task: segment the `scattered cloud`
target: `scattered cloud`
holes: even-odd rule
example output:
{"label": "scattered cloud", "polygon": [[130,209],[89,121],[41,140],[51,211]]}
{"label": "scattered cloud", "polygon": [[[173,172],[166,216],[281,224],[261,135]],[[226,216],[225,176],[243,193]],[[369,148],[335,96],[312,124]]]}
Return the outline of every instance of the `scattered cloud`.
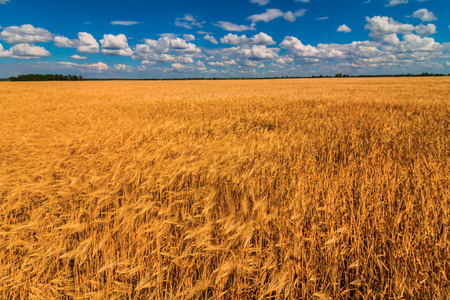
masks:
{"label": "scattered cloud", "polygon": [[260,5],[261,6],[268,4],[270,1],[271,0],[250,0],[251,3],[255,3]]}
{"label": "scattered cloud", "polygon": [[306,3],[310,2],[310,0],[294,0],[297,2],[301,2]]}
{"label": "scattered cloud", "polygon": [[26,44],[17,44],[13,46],[8,51],[10,55],[6,57],[8,57],[20,59],[35,59],[50,56],[50,52],[45,49],[45,48],[37,46]]}
{"label": "scattered cloud", "polygon": [[128,26],[133,25],[140,24],[140,22],[134,21],[112,21],[111,24],[113,25],[117,25]]}
{"label": "scattered cloud", "polygon": [[53,34],[47,30],[42,28],[36,28],[30,24],[26,24],[21,26],[12,26],[4,28],[0,34],[0,40],[3,40],[9,44],[35,43],[42,42],[49,42],[53,40]]}
{"label": "scattered cloud", "polygon": [[203,39],[206,40],[210,41],[212,44],[218,44],[218,42],[214,37],[209,35],[205,35]]}
{"label": "scattered cloud", "polygon": [[135,53],[131,58],[151,62],[165,63],[170,62],[185,62],[189,63],[193,62],[193,57],[201,55],[201,51],[195,44],[187,42],[184,40],[177,37],[164,36],[157,40],[149,39],[145,39],[143,44],[137,44],[135,47]]}
{"label": "scattered cloud", "polygon": [[374,38],[390,34],[406,34],[410,33],[414,30],[414,26],[410,24],[402,24],[396,21],[392,18],[384,16],[375,16],[371,18],[367,17],[366,18],[367,23],[364,28],[371,31],[369,35]]}
{"label": "scattered cloud", "polygon": [[51,64],[55,66],[55,65],[61,68],[71,69],[75,69],[81,71],[82,73],[89,72],[100,73],[104,71],[107,71],[111,69],[108,65],[102,62],[95,63],[91,64],[79,64],[71,62],[58,62],[56,63],[49,63]]}
{"label": "scattered cloud", "polygon": [[81,60],[87,59],[87,57],[83,56],[76,55],[72,55],[71,57],[72,59]]}
{"label": "scattered cloud", "polygon": [[78,39],[70,39],[66,37],[62,36],[56,36],[54,39],[55,45],[56,47],[71,48],[76,48],[78,52],[83,53],[99,53],[99,44],[95,38],[90,34],[86,32],[78,32]]}
{"label": "scattered cloud", "polygon": [[183,34],[183,39],[186,41],[193,41],[195,40],[195,36],[191,34]]}
{"label": "scattered cloud", "polygon": [[436,26],[433,24],[429,24],[425,25],[421,24],[416,26],[409,24],[403,24],[398,22],[391,18],[378,16],[370,18],[366,17],[367,25],[364,27],[372,32],[368,35],[377,40],[382,39],[386,36],[393,34],[401,34],[405,35],[408,34],[412,34],[414,30],[418,35],[423,36],[427,36],[436,33]]}
{"label": "scattered cloud", "polygon": [[260,33],[250,38],[248,38],[244,35],[238,36],[239,35],[229,33],[229,34],[220,39],[220,42],[224,44],[239,45],[272,45],[276,44],[272,37],[271,37],[263,32]]}
{"label": "scattered cloud", "polygon": [[256,14],[249,17],[247,18],[252,21],[252,27],[258,22],[262,21],[267,22],[268,22],[277,18],[282,17],[286,20],[290,22],[294,22],[298,16],[299,17],[300,17],[304,15],[306,11],[306,9],[301,9],[294,12],[289,11],[285,13],[278,9],[266,9],[266,12],[261,14]]}
{"label": "scattered cloud", "polygon": [[319,20],[326,20],[330,18],[327,16],[323,17],[319,17],[315,19]]}
{"label": "scattered cloud", "polygon": [[0,4],[7,4],[5,3],[11,0],[0,0]]}
{"label": "scattered cloud", "polygon": [[230,31],[240,32],[250,30],[255,30],[254,28],[244,25],[239,25],[229,22],[224,21],[220,21],[216,23],[218,24],[212,24],[214,25],[223,29],[223,30]]}
{"label": "scattered cloud", "polygon": [[194,26],[201,28],[204,26],[202,24],[206,22],[199,22],[196,18],[189,14],[185,14],[185,16],[184,17],[176,18],[175,25],[175,26],[182,27],[189,29],[192,29],[193,25]]}
{"label": "scattered cloud", "polygon": [[131,72],[135,69],[133,67],[123,64],[116,64],[115,66],[114,64],[114,69],[120,71]]}
{"label": "scattered cloud", "polygon": [[431,12],[424,8],[423,8],[414,12],[413,15],[414,18],[418,18],[422,20],[422,22],[428,22],[432,21],[437,20],[437,17]]}
{"label": "scattered cloud", "polygon": [[436,27],[434,24],[430,24],[424,25],[421,24],[415,27],[415,32],[420,36],[428,36],[436,33]]}
{"label": "scattered cloud", "polygon": [[344,24],[342,25],[337,28],[337,32],[341,32],[348,33],[352,31],[347,25]]}
{"label": "scattered cloud", "polygon": [[133,55],[133,50],[129,47],[126,36],[123,34],[115,35],[117,36],[110,34],[105,34],[102,40],[100,40],[101,45],[102,49],[102,53],[107,54],[105,55],[120,56],[129,56]]}
{"label": "scattered cloud", "polygon": [[404,4],[408,3],[408,0],[389,0],[389,3],[384,6],[390,7],[395,6],[400,4]]}

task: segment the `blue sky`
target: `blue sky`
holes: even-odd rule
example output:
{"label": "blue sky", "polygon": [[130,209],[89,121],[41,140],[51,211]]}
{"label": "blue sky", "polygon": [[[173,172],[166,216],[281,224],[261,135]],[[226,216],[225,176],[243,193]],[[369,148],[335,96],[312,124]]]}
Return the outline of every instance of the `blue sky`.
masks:
{"label": "blue sky", "polygon": [[0,78],[29,73],[50,73],[73,74],[99,78],[243,77],[333,75],[337,73],[357,74],[434,73],[450,73],[450,0],[221,0],[175,1],[123,0],[119,1],[95,0],[64,1],[58,0],[0,0]]}

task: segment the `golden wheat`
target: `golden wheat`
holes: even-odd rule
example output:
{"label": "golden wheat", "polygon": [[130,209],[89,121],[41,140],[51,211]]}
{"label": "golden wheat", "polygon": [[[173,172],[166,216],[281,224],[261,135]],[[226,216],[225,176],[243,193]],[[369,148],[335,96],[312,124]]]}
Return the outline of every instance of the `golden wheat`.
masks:
{"label": "golden wheat", "polygon": [[450,78],[349,79],[229,81],[0,83],[0,298],[7,299],[302,299],[320,298],[369,299],[406,298],[443,299],[450,297],[450,187]]}

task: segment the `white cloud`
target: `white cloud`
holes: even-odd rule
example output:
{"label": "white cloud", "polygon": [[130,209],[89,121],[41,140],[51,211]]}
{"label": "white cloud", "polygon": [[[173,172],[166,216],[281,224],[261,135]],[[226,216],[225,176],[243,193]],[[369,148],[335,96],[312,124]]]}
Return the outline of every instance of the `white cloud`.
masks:
{"label": "white cloud", "polygon": [[11,55],[12,54],[8,51],[4,50],[3,46],[0,42],[0,58],[3,57],[10,57]]}
{"label": "white cloud", "polygon": [[50,52],[45,49],[45,48],[37,46],[26,44],[18,44],[13,46],[9,49],[10,57],[20,59],[31,59],[40,58],[48,56],[50,56]]}
{"label": "white cloud", "polygon": [[404,4],[408,3],[408,0],[389,0],[389,3],[384,6],[395,6],[400,4]]}
{"label": "white cloud", "polygon": [[147,39],[144,40],[145,44],[137,44],[135,47],[135,55],[131,58],[152,62],[159,62],[163,63],[168,62],[193,62],[192,57],[201,55],[201,51],[195,44],[186,42],[185,40],[172,36],[163,36],[157,40]]}
{"label": "white cloud", "polygon": [[208,40],[213,44],[218,44],[217,40],[212,36],[208,35],[207,35],[202,39]]}
{"label": "white cloud", "polygon": [[223,29],[223,30],[230,31],[240,32],[250,30],[255,30],[255,29],[245,25],[239,25],[229,22],[224,21],[220,21],[216,24],[212,24],[219,27]]}
{"label": "white cloud", "polygon": [[384,40],[385,36],[389,36],[392,34],[400,34],[405,35],[412,34],[414,30],[418,35],[423,36],[427,36],[436,33],[436,26],[433,24],[429,24],[425,25],[421,24],[416,26],[409,24],[403,24],[396,21],[391,18],[378,16],[372,18],[366,17],[367,24],[366,24],[365,28],[371,31],[369,35],[376,40]]}
{"label": "white cloud", "polygon": [[450,66],[450,61],[446,61],[445,64],[446,66]]}
{"label": "white cloud", "polygon": [[390,18],[383,16],[375,16],[371,18],[367,17],[366,18],[367,23],[364,28],[371,31],[369,35],[374,38],[380,37],[386,35],[394,33],[399,34],[410,34],[414,30],[414,26],[410,24],[402,24]]}
{"label": "white cloud", "polygon": [[315,19],[319,20],[326,20],[330,18],[327,16],[323,17],[319,17]]}
{"label": "white cloud", "polygon": [[310,2],[310,0],[294,0],[297,2],[301,2],[306,3]]}
{"label": "white cloud", "polygon": [[134,21],[112,21],[111,24],[113,25],[117,25],[128,26],[133,25],[140,24],[140,22]]}
{"label": "white cloud", "polygon": [[81,53],[95,53],[99,52],[99,45],[97,41],[91,34],[84,32],[79,32],[78,34],[79,44],[77,47],[77,51]]}
{"label": "white cloud", "polygon": [[83,56],[76,55],[72,55],[71,57],[72,59],[81,60],[87,59],[87,57]]}
{"label": "white cloud", "polygon": [[262,6],[267,4],[271,1],[269,0],[250,0],[251,3],[255,3],[260,5]]}
{"label": "white cloud", "polygon": [[214,61],[226,60],[233,59],[237,61],[241,65],[247,65],[254,64],[250,61],[267,60],[272,60],[278,58],[279,48],[268,48],[264,45],[254,45],[250,47],[248,46],[240,46],[228,48],[216,49],[210,49],[206,51],[210,54],[213,55]]}
{"label": "white cloud", "polygon": [[0,4],[7,4],[5,3],[11,0],[0,0]]}
{"label": "white cloud", "polygon": [[48,30],[41,28],[36,28],[29,24],[25,24],[19,27],[17,26],[12,26],[4,28],[0,35],[0,39],[10,44],[32,43],[43,42],[49,42],[53,40],[53,35]]}
{"label": "white cloud", "polygon": [[255,45],[248,49],[242,49],[242,51],[248,59],[253,60],[272,60],[277,58],[278,56],[277,52],[278,49],[271,48],[267,48],[266,46],[259,45]]}
{"label": "white cloud", "polygon": [[276,44],[272,38],[268,35],[263,32],[260,33],[250,38],[248,38],[244,35],[238,36],[239,35],[229,33],[229,34],[220,39],[221,43],[225,44],[240,45],[271,45]]}
{"label": "white cloud", "polygon": [[129,47],[126,36],[124,34],[120,34],[116,36],[111,34],[105,34],[102,40],[100,40],[101,45],[102,49],[102,53],[107,54],[105,55],[122,56],[129,56],[133,55],[133,50]]}
{"label": "white cloud", "polygon": [[78,32],[78,39],[69,39],[63,36],[57,36],[54,38],[55,46],[59,47],[70,48],[76,48],[78,52],[83,53],[99,53],[99,44],[91,34],[84,32]]}
{"label": "white cloud", "polygon": [[351,32],[351,30],[347,25],[343,24],[344,25],[339,26],[337,30],[337,32],[343,32],[347,33]]}
{"label": "white cloud", "polygon": [[83,73],[86,72],[91,72],[100,73],[104,71],[108,71],[110,68],[108,65],[102,62],[95,63],[91,64],[79,64],[71,62],[59,62],[55,64],[58,65],[64,68],[76,69],[82,71]]}
{"label": "white cloud", "polygon": [[115,66],[114,64],[114,69],[120,71],[131,72],[135,69],[133,67],[123,64],[116,64]]}
{"label": "white cloud", "polygon": [[278,9],[266,9],[266,12],[261,14],[256,14],[248,17],[248,19],[252,21],[252,27],[258,22],[262,21],[267,22],[268,22],[275,19],[280,17],[284,17],[287,21],[291,22],[295,21],[297,17],[300,17],[304,15],[306,11],[306,9],[301,9],[294,12],[289,11],[285,13]]}
{"label": "white cloud", "polygon": [[421,24],[415,27],[415,31],[418,35],[422,36],[426,36],[437,33],[436,32],[436,26],[433,24],[427,24],[426,26]]}
{"label": "white cloud", "polygon": [[413,13],[413,17],[421,19],[424,22],[428,22],[432,21],[437,20],[437,17],[431,12],[424,8],[418,10]]}
{"label": "white cloud", "polygon": [[186,41],[193,41],[195,40],[195,36],[191,34],[183,34],[183,39]]}
{"label": "white cloud", "polygon": [[200,22],[190,14],[185,14],[185,16],[184,17],[176,18],[175,25],[175,26],[182,27],[189,29],[192,29],[192,26],[195,26],[201,28],[204,26],[202,24],[206,22]]}

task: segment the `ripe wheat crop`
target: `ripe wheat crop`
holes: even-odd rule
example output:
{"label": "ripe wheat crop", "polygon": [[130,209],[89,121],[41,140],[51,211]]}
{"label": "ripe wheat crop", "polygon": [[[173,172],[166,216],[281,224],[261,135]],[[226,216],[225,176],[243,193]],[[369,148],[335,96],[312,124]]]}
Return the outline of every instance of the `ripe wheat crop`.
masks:
{"label": "ripe wheat crop", "polygon": [[230,81],[0,83],[0,299],[359,299],[448,299],[450,295],[450,97],[450,77],[439,78],[329,79]]}

